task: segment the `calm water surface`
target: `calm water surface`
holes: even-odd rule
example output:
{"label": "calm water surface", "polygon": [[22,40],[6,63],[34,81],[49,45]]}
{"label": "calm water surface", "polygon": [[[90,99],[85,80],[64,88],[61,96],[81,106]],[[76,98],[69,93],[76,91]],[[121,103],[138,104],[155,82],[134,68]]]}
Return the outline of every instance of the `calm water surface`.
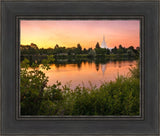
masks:
{"label": "calm water surface", "polygon": [[85,86],[86,87],[90,87],[90,82],[98,87],[104,82],[113,81],[116,79],[117,75],[121,75],[128,76],[129,70],[129,68],[134,67],[136,66],[136,62],[135,60],[133,61],[110,61],[106,63],[102,64],[102,63],[97,64],[93,62],[91,63],[87,62],[83,62],[80,64],[57,64],[53,64],[49,67],[51,67],[51,69],[47,71],[42,69],[43,73],[44,71],[49,78],[48,86],[53,84],[57,82],[55,81],[59,81],[63,84],[62,85],[66,84],[70,84],[70,86],[73,90],[77,85]]}
{"label": "calm water surface", "polygon": [[136,62],[135,60],[133,61],[110,61],[106,63],[102,64],[103,63],[96,64],[93,62],[91,63],[87,62],[83,62],[80,64],[64,64],[66,65],[58,64],[58,66],[55,64],[50,65],[51,69],[47,71],[42,69],[43,73],[44,71],[49,78],[48,86],[53,84],[57,82],[55,81],[59,81],[63,84],[62,85],[66,84],[70,84],[70,86],[73,90],[77,85],[85,86],[86,87],[90,87],[90,82],[98,87],[104,82],[113,81],[114,81],[118,74],[119,75],[123,75],[128,76],[129,70],[129,68],[134,67],[136,66]]}

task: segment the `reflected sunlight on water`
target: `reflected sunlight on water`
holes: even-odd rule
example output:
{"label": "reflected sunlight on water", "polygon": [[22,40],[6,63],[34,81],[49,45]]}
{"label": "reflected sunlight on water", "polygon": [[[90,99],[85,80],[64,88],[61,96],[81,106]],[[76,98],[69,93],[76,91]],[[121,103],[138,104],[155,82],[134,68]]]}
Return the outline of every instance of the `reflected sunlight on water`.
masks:
{"label": "reflected sunlight on water", "polygon": [[48,86],[49,85],[55,84],[57,80],[58,81],[62,83],[62,85],[66,84],[71,82],[71,87],[72,89],[76,87],[78,85],[83,85],[86,87],[90,87],[90,82],[98,87],[104,82],[114,81],[117,76],[118,75],[122,75],[127,76],[129,72],[129,68],[137,66],[136,65],[136,61],[110,61],[104,64],[97,64],[93,62],[91,63],[87,62],[83,62],[79,64],[52,64],[50,67],[51,69],[47,71],[42,69],[43,73],[44,71],[49,78]]}

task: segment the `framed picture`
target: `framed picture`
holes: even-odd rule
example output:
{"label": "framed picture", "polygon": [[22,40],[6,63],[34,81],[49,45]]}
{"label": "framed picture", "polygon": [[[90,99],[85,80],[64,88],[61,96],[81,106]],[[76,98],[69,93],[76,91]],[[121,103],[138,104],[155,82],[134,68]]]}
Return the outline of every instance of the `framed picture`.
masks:
{"label": "framed picture", "polygon": [[[143,91],[139,91],[143,87],[143,82],[140,86],[140,75],[143,76],[141,69],[143,67],[142,58],[142,54],[143,44],[142,46],[143,17],[127,17],[123,16],[113,17],[112,18],[95,16],[89,18],[85,17],[71,17],[58,19],[57,17],[47,17],[47,19],[40,17],[36,21],[34,16],[33,18],[18,17],[17,22],[18,26],[19,42],[20,50],[17,56],[18,61],[20,57],[20,69],[17,75],[20,75],[20,84],[16,84],[20,86],[20,91],[18,90],[17,95],[20,102],[17,105],[19,111],[16,119],[20,119],[34,116],[40,119],[47,117],[53,119],[75,118],[78,119],[107,119],[121,117],[119,118],[143,119],[142,111],[143,111],[142,105]],[[32,40],[36,42],[30,45],[24,43],[27,41],[33,41]],[[44,33],[48,33],[48,36],[42,40]],[[108,39],[108,45],[106,42],[104,33]],[[125,43],[120,44],[125,37]],[[100,39],[104,40],[99,44]],[[35,44],[37,41],[39,45]]]}
{"label": "framed picture", "polygon": [[2,135],[12,134],[17,135],[21,134],[25,135],[116,135],[120,134],[143,135],[150,134],[155,135],[159,135],[159,123],[158,119],[159,115],[158,101],[159,89],[158,81],[159,65],[159,26],[158,1],[59,1],[1,1],[2,14],[1,37],[2,41],[1,48],[1,57],[2,61],[1,68],[2,85],[1,92],[1,124]]}

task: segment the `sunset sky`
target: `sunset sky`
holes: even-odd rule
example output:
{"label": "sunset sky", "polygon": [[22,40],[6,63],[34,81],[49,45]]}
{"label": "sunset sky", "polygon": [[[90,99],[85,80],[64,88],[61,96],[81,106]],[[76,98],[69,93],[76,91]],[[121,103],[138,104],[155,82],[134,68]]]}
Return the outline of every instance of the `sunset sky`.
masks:
{"label": "sunset sky", "polygon": [[83,47],[81,48],[95,48],[96,43],[98,42],[101,44],[103,39],[103,35],[105,36],[105,40],[108,48],[112,48],[116,46],[118,47],[120,44],[124,47],[134,46],[135,47],[139,47],[140,45],[140,21],[138,20],[21,20],[20,23],[20,44],[25,45],[30,45],[31,43],[35,43],[40,48],[50,48],[48,47],[54,48],[57,43],[60,47],[76,47],[78,43]]}

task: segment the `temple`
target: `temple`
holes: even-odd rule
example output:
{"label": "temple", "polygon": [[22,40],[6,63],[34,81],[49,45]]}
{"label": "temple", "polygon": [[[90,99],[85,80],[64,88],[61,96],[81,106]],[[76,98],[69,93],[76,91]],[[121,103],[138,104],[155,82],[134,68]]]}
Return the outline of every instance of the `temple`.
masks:
{"label": "temple", "polygon": [[101,44],[101,48],[106,48],[107,50],[107,45],[105,41],[105,37],[103,35],[103,40]]}

